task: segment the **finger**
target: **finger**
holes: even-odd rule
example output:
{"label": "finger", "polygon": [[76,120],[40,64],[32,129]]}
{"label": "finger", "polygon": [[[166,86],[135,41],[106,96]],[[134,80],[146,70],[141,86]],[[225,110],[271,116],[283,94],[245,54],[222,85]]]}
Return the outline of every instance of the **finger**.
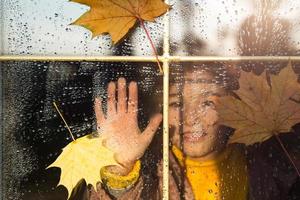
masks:
{"label": "finger", "polygon": [[107,94],[108,92],[107,105],[107,118],[112,116],[116,114],[116,101],[115,96],[116,90],[116,86],[114,82],[110,82],[108,85],[108,89]]}
{"label": "finger", "polygon": [[98,98],[95,98],[94,104],[94,108],[96,117],[97,127],[98,127],[102,124],[104,123],[105,119],[105,118],[102,108],[102,99],[100,97],[96,97]]}
{"label": "finger", "polygon": [[157,114],[151,118],[149,123],[145,130],[142,134],[142,136],[144,140],[147,144],[151,144],[150,143],[162,120],[162,116],[161,114]]}
{"label": "finger", "polygon": [[128,109],[128,113],[135,114],[133,115],[137,116],[138,106],[138,90],[137,83],[135,82],[131,82],[129,85],[129,94]]}
{"label": "finger", "polygon": [[123,113],[127,112],[126,103],[127,99],[125,98],[127,98],[126,89],[126,82],[125,78],[119,78],[118,81],[118,98],[117,109],[118,113]]}

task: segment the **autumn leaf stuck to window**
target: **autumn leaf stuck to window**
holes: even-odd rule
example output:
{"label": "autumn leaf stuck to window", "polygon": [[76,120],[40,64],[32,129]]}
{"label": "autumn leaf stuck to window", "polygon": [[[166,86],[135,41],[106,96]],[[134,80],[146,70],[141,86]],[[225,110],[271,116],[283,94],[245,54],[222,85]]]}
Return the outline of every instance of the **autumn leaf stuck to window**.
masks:
{"label": "autumn leaf stuck to window", "polygon": [[100,171],[101,168],[106,166],[113,165],[119,165],[114,158],[114,153],[103,146],[101,137],[93,137],[91,134],[77,139],[68,144],[63,150],[59,157],[57,158],[55,162],[51,164],[48,168],[53,167],[59,167],[61,170],[60,180],[58,185],[62,185],[66,187],[68,192],[68,200],[70,196],[73,189],[76,185],[81,179],[85,179],[86,183],[93,185],[95,189],[97,182],[101,182]]}
{"label": "autumn leaf stuck to window", "polygon": [[249,145],[259,142],[263,142],[273,136],[277,136],[278,134],[290,131],[293,125],[300,122],[300,104],[293,99],[300,93],[300,86],[297,80],[297,76],[294,72],[290,62],[289,65],[283,69],[281,71],[278,75],[270,75],[270,85],[267,80],[266,73],[264,73],[259,76],[246,72],[242,71],[239,81],[240,89],[234,92],[239,98],[232,96],[226,96],[218,98],[216,106],[220,116],[221,124],[234,128],[235,130],[234,135],[230,137],[229,143],[242,143]]}
{"label": "autumn leaf stuck to window", "polygon": [[79,19],[76,20],[73,24],[82,26],[88,29],[93,33],[93,37],[106,33],[110,34],[114,44],[121,40],[136,23],[138,21],[151,21],[153,22],[155,18],[162,15],[168,10],[169,6],[161,0],[72,0],[71,1],[86,5],[90,7],[90,10],[82,15]]}

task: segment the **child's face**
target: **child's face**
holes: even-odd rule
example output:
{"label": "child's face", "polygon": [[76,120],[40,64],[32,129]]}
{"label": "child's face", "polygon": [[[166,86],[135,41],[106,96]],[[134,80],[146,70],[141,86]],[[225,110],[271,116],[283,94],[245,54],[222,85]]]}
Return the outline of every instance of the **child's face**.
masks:
{"label": "child's face", "polygon": [[[210,73],[206,72],[197,73],[193,72],[187,72],[184,76],[184,84],[181,83],[182,90],[176,83],[171,85],[170,90],[169,121],[173,144],[180,147],[180,137],[182,137],[183,147],[184,152],[187,156],[194,157],[202,157],[204,158],[212,153],[224,148],[226,141],[226,136],[220,131],[220,127],[218,124],[218,114],[215,108],[215,103],[209,98],[216,95],[224,95],[224,89],[213,81],[213,77]],[[180,124],[182,121],[182,126],[180,129]]]}

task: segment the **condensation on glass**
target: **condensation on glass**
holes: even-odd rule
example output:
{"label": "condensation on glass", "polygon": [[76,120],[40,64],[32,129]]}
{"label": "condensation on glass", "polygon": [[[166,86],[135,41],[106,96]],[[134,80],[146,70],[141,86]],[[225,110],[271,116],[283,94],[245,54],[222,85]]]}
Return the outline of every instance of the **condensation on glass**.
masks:
{"label": "condensation on glass", "polygon": [[[243,144],[228,144],[228,140],[234,132],[233,128],[222,125],[219,120],[221,115],[217,108],[215,99],[229,94],[239,98],[235,93],[239,88],[239,73],[244,69],[234,63],[224,62],[186,62],[184,63],[173,63],[170,67],[169,120],[171,148],[170,157],[170,190],[179,192],[170,193],[171,198],[185,197],[187,199],[246,199],[250,196],[254,199],[296,199],[300,198],[298,191],[300,180],[298,175],[281,144],[273,137],[262,143],[247,146]],[[292,127],[291,132],[280,135],[282,142],[299,169],[300,149],[299,122]],[[276,75],[282,70],[275,62],[270,64],[266,74]],[[291,62],[295,73],[299,75],[299,68],[296,62]]]}
{"label": "condensation on glass", "polygon": [[[84,13],[89,10],[88,6],[72,2],[55,0],[50,2],[46,0],[38,1],[39,0],[27,1],[15,0],[13,1],[1,1],[0,5],[1,11],[1,53],[8,55],[18,55],[53,56],[57,55],[66,56],[103,56],[119,54],[126,55],[137,55],[141,56],[146,55],[153,55],[153,51],[147,39],[145,31],[139,26],[130,31],[130,33],[122,43],[120,48],[115,48],[111,43],[110,35],[102,35],[93,39],[90,31],[80,26],[70,25]],[[162,43],[163,27],[162,16],[153,23],[151,22],[145,24],[156,46]]]}
{"label": "condensation on glass", "polygon": [[[2,193],[5,199],[66,199],[66,190],[61,186],[56,188],[59,178],[59,169],[44,170],[59,154],[61,150],[71,139],[64,125],[51,104],[56,101],[76,137],[80,137],[96,130],[93,106],[93,99],[98,95],[107,100],[106,89],[108,82],[122,76],[129,80],[138,80],[140,95],[139,125],[143,129],[146,125],[150,116],[161,109],[162,84],[155,64],[143,63],[54,62],[10,62],[1,62],[4,120],[2,150],[4,164],[2,170]],[[237,74],[232,73],[237,68],[260,75],[264,70],[271,74],[277,74],[288,62],[258,62],[249,62],[219,63],[215,62],[197,63],[180,63],[172,64],[170,70],[170,100],[169,104],[170,142],[170,169],[172,173],[170,177],[170,187],[178,187],[178,193],[170,193],[170,197],[174,196],[191,199],[193,195],[201,195],[216,196],[233,194],[235,190],[244,195],[247,191],[247,180],[243,177],[248,177],[252,185],[258,186],[252,196],[273,194],[277,196],[276,187],[282,183],[286,186],[278,189],[291,199],[299,199],[299,178],[294,176],[295,172],[275,140],[270,140],[262,144],[249,147],[244,154],[234,150],[234,154],[226,153],[220,159],[236,155],[239,159],[216,166],[225,171],[222,178],[212,171],[203,172],[194,169],[183,167],[180,162],[186,162],[185,154],[192,155],[206,154],[215,149],[220,141],[224,144],[226,139],[216,133],[224,133],[228,136],[234,131],[228,127],[216,128],[217,116],[213,103],[208,98],[210,94],[219,94],[224,90],[233,91],[239,88]],[[178,1],[172,0],[170,14],[171,55],[184,56],[284,56],[299,55],[299,2],[291,0],[218,0],[214,1],[202,0],[191,0]],[[143,31],[139,26],[118,46],[112,48],[109,36],[102,36],[92,39],[89,31],[80,27],[68,25],[89,8],[70,2],[37,0],[27,1],[13,0],[15,1],[1,1],[1,53],[9,55],[59,56],[154,55]],[[156,189],[161,186],[155,169],[161,157],[161,135],[157,135],[143,159],[143,171],[142,175],[145,179],[144,188]],[[157,47],[162,47],[163,25],[160,17],[156,22],[146,24]],[[282,141],[288,146],[293,159],[299,160],[300,137],[286,134]],[[196,191],[189,187],[186,178],[192,180],[195,174],[197,179],[203,178],[206,182]],[[197,146],[195,139],[211,134],[217,136]],[[152,190],[148,190],[143,197],[149,200]],[[293,63],[298,74],[299,63]],[[230,199],[242,199],[239,197],[225,196]],[[295,125],[294,130],[298,133],[299,127]],[[266,173],[255,169],[264,169]],[[262,200],[270,197],[263,196]],[[185,144],[184,139],[190,141]],[[189,163],[196,163],[189,159]]]}
{"label": "condensation on glass", "polygon": [[[104,106],[107,99],[107,84],[111,81],[115,81],[120,77],[126,78],[127,82],[137,81],[139,89],[139,111],[138,120],[139,126],[143,132],[149,122],[149,118],[162,108],[155,106],[161,104],[161,76],[156,75],[157,69],[155,64],[147,63],[110,63],[88,62],[42,62],[6,61],[1,63],[3,86],[2,84],[3,98],[2,106],[3,110],[2,162],[6,163],[2,167],[2,199],[66,199],[68,191],[62,186],[57,187],[61,169],[55,168],[46,169],[60,154],[62,148],[72,141],[66,127],[53,106],[53,101],[57,104],[75,137],[76,138],[92,133],[97,134],[96,130],[94,110],[94,97],[101,97],[104,101]],[[161,134],[156,134],[142,161],[143,167],[141,172],[144,178],[144,185],[149,187],[155,183],[151,174],[161,157]]]}
{"label": "condensation on glass", "polygon": [[[176,22],[171,24],[171,43],[173,47],[172,55],[207,56],[231,56],[235,55],[252,56],[265,56],[270,55],[274,56],[285,55],[298,55],[299,45],[300,40],[299,33],[299,12],[300,2],[291,0],[218,0],[214,1],[204,0],[195,0],[189,1],[186,0],[182,1],[171,1],[171,5],[174,5],[174,10],[170,12],[171,21]],[[190,52],[196,46],[201,48],[197,48],[197,52]],[[183,47],[188,45],[188,49]]]}

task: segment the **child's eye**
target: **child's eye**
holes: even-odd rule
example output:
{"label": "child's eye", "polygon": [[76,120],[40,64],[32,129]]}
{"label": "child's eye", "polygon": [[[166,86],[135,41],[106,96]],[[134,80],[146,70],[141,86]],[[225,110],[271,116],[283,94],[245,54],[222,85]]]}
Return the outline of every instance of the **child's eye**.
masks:
{"label": "child's eye", "polygon": [[181,103],[179,102],[173,102],[168,105],[171,107],[172,107],[176,108],[181,107]]}
{"label": "child's eye", "polygon": [[210,106],[215,106],[215,103],[212,101],[206,100],[208,101],[204,101],[202,104],[203,107]]}

